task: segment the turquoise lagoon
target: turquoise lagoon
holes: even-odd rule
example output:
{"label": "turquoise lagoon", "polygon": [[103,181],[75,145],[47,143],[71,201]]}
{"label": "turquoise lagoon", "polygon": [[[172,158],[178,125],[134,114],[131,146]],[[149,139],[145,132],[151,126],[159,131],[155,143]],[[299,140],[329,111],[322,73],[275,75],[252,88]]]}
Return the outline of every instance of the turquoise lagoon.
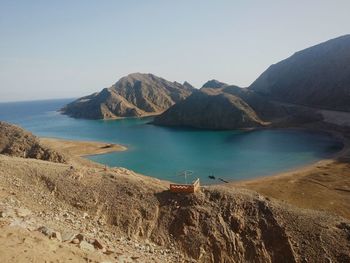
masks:
{"label": "turquoise lagoon", "polygon": [[[70,100],[55,100],[5,103],[0,103],[0,120],[6,121],[20,125],[39,136],[62,138],[66,139],[99,141],[122,144],[128,147],[128,151],[91,156],[87,157],[94,161],[111,166],[122,166],[140,173],[167,180],[179,182],[184,182],[184,178],[176,174],[183,170],[190,170],[194,172],[193,177],[199,177],[201,181],[208,184],[220,182],[218,178],[228,181],[239,180],[268,175],[285,171],[309,164],[330,156],[342,148],[342,143],[327,134],[293,130],[222,131],[199,130],[184,128],[169,128],[150,125],[151,118],[137,118],[118,120],[83,120],[70,118],[61,114],[56,111]],[[216,180],[209,179],[208,175],[214,175]]]}

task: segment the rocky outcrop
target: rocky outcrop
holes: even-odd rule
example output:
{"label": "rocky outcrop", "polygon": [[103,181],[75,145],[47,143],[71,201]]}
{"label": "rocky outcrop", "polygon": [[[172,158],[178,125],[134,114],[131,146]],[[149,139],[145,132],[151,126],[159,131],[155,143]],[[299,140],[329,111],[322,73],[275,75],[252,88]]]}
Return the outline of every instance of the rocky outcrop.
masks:
{"label": "rocky outcrop", "polygon": [[56,162],[64,163],[68,160],[64,155],[53,150],[43,145],[39,142],[38,138],[29,132],[17,126],[9,124],[5,122],[0,122],[0,154],[19,157],[39,159],[44,160]]}
{"label": "rocky outcrop", "polygon": [[[177,242],[178,246],[200,262],[298,262],[317,261],[317,257],[322,254],[322,258],[326,257],[335,261],[349,259],[349,253],[343,254],[350,244],[347,239],[348,233],[342,230],[342,221],[328,215],[315,212],[298,209],[266,199],[260,195],[247,191],[227,189],[220,187],[213,187],[203,191],[203,193],[190,196],[175,196],[169,193],[162,193],[161,214],[161,222],[160,227],[168,230]],[[316,236],[325,242],[321,244],[315,240],[311,241]],[[337,242],[337,249],[332,249],[332,242]],[[338,237],[345,242],[336,241]],[[328,230],[324,231],[326,224]]]}
{"label": "rocky outcrop", "polygon": [[189,83],[185,82],[183,85],[176,82],[170,82],[151,74],[134,73],[122,78],[112,86],[104,89],[100,92],[81,98],[67,105],[61,110],[63,114],[78,118],[99,119],[109,119],[121,117],[138,117],[159,114],[174,104],[184,99],[190,95],[194,89]]}
{"label": "rocky outcrop", "polygon": [[350,111],[350,35],[346,35],[314,46],[298,52],[286,59],[269,67],[249,88],[271,99],[297,104],[325,109],[345,111]]}
{"label": "rocky outcrop", "polygon": [[160,115],[156,117],[153,122],[154,124],[170,126],[185,126],[199,128],[222,129],[249,128],[252,127],[257,127],[266,125],[256,114],[254,110],[243,100],[239,97],[232,94],[221,92],[221,90],[202,88],[201,90],[195,92],[185,100],[176,104]]}

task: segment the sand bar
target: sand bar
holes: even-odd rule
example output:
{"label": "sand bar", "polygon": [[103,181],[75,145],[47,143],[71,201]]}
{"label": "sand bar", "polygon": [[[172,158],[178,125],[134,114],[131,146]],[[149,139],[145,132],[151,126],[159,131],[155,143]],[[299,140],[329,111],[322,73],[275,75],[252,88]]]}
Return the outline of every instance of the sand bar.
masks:
{"label": "sand bar", "polygon": [[41,142],[52,148],[60,151],[67,152],[74,156],[82,156],[102,154],[127,150],[128,149],[124,146],[116,144],[100,142],[86,141],[79,141],[67,140],[55,138],[40,138]]}

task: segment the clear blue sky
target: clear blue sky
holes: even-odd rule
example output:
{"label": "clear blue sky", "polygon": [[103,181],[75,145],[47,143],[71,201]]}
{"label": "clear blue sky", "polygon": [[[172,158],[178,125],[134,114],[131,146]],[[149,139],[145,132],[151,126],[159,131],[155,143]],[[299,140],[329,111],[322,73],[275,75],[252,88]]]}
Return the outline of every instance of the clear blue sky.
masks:
{"label": "clear blue sky", "polygon": [[91,1],[83,0],[38,1],[34,0],[0,0],[0,101],[4,101],[75,97],[89,94],[111,85],[121,77],[133,72],[149,72],[173,81],[188,81],[199,88],[208,79],[215,79],[244,87],[250,85],[270,64],[275,63],[291,55],[296,51],[332,38],[350,33],[350,0],[329,1],[317,0],[300,1],[266,0],[248,1],[178,0],[174,1],[160,0]]}

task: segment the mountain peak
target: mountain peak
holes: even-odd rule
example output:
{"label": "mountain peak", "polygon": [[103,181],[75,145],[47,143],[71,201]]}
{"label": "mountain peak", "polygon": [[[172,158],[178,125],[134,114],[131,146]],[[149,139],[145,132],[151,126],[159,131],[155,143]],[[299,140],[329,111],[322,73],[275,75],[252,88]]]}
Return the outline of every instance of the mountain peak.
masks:
{"label": "mountain peak", "polygon": [[184,81],[183,85],[182,83],[183,86],[188,88],[195,89],[194,86],[189,83],[190,82]]}
{"label": "mountain peak", "polygon": [[221,88],[229,85],[227,84],[214,79],[213,79],[208,81],[201,87],[204,88],[212,88],[216,89],[217,88]]}
{"label": "mountain peak", "polygon": [[181,101],[190,95],[194,89],[191,85],[182,85],[176,82],[171,82],[149,73],[140,73],[136,72],[123,77],[108,89],[104,89],[99,93],[81,98],[65,106],[61,111],[70,116],[78,118],[101,119],[107,119],[123,117],[137,117],[153,115],[161,113],[177,102]]}

